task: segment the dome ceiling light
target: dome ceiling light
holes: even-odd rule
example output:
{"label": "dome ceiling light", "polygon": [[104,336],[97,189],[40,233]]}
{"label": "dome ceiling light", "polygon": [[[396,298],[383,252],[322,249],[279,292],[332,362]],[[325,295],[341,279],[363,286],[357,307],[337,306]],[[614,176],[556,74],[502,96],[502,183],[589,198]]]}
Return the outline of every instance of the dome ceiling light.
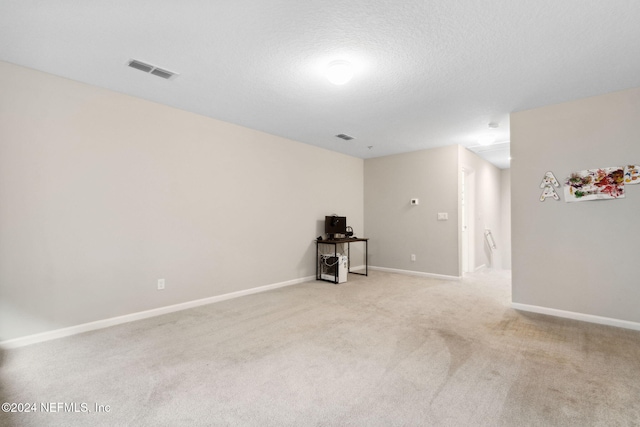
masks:
{"label": "dome ceiling light", "polygon": [[342,60],[337,60],[330,63],[327,67],[325,74],[326,78],[332,83],[336,85],[343,85],[350,81],[354,73],[352,65],[348,61]]}

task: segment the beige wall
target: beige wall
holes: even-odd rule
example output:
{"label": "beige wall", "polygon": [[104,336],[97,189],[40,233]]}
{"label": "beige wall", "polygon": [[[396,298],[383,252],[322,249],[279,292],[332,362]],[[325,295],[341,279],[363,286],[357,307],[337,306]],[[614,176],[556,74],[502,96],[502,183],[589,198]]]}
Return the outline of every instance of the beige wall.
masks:
{"label": "beige wall", "polygon": [[627,186],[626,199],[572,203],[550,199],[540,203],[540,183],[546,171],[552,171],[561,182],[573,171],[640,163],[640,88],[624,91],[516,113],[511,115],[511,146],[512,154],[511,173],[512,191],[513,299],[516,303],[640,323],[640,289],[638,277],[638,221],[640,209],[640,185]]}
{"label": "beige wall", "polygon": [[500,172],[501,184],[500,188],[501,194],[501,213],[500,215],[501,221],[500,225],[501,235],[500,241],[502,246],[500,250],[502,259],[502,269],[509,270],[511,269],[511,242],[512,238],[511,233],[511,169],[502,169]]}
{"label": "beige wall", "polygon": [[[458,257],[458,146],[445,147],[365,160],[365,220],[367,235],[371,240],[369,261],[372,266],[423,273],[453,276],[460,276]],[[438,212],[448,213],[448,221],[437,221]],[[414,198],[419,198],[419,206],[411,206],[409,201]],[[416,261],[412,262],[410,258],[411,254],[416,254]]]}
{"label": "beige wall", "polygon": [[[358,159],[20,67],[0,62],[0,301],[0,341],[140,311],[314,275],[315,248],[311,240],[322,233],[323,216],[334,213],[347,216],[354,229],[363,232],[363,161]],[[166,289],[158,292],[155,287],[159,278],[166,278]]]}
{"label": "beige wall", "polygon": [[[474,267],[488,266],[502,269],[502,252],[507,249],[500,239],[508,240],[511,236],[502,236],[501,217],[501,173],[499,169],[461,146],[445,147],[365,160],[365,221],[367,236],[371,238],[370,249],[370,264],[375,267],[409,272],[458,277],[462,275],[460,220],[460,170],[464,168],[473,172],[472,188],[469,190],[473,200],[473,212],[475,251]],[[498,251],[492,255],[484,242],[484,228],[491,228],[498,243]],[[438,213],[448,213],[448,221],[437,221]],[[409,201],[414,198],[419,198],[419,206],[411,206]],[[416,261],[411,261],[411,254],[416,254]]]}

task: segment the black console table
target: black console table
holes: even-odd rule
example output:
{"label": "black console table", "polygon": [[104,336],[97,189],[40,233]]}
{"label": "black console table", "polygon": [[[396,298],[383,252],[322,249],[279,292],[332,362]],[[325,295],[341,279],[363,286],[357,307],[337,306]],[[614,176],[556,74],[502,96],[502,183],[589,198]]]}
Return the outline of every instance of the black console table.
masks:
{"label": "black console table", "polygon": [[[358,274],[368,276],[368,238],[341,238],[343,239],[320,240],[316,240],[316,279],[327,281],[338,284],[338,270],[336,267],[334,280],[329,280],[322,278],[322,270],[320,252],[320,245],[333,245],[333,255],[337,254],[337,248],[338,244],[347,244],[348,267],[347,272],[353,274]],[[350,271],[350,263],[351,259],[350,254],[350,244],[356,242],[364,242],[365,246],[365,272],[363,273]]]}

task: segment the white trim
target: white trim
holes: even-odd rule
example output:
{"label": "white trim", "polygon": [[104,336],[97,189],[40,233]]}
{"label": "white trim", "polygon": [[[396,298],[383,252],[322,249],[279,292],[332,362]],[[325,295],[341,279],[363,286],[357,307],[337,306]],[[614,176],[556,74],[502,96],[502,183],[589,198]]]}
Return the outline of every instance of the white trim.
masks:
{"label": "white trim", "polygon": [[[362,269],[363,272],[366,268],[367,267],[363,264],[356,266],[350,266],[350,272],[360,273]],[[369,268],[371,268],[370,266]]]}
{"label": "white trim", "polygon": [[511,307],[516,310],[531,312],[565,318],[587,322],[623,328],[635,330],[640,330],[640,323],[635,322],[598,316],[581,313],[573,312],[550,308],[517,303],[512,302]]}
{"label": "white trim", "polygon": [[486,268],[486,264],[483,264],[475,268],[474,272],[479,272],[479,271],[484,269]]}
{"label": "white trim", "polygon": [[134,321],[162,315],[231,299],[306,282],[315,279],[315,275],[292,280],[225,294],[186,302],[144,311],[82,324],[74,326],[7,340],[0,342],[0,348],[5,349],[15,348],[78,334]]}
{"label": "white trim", "polygon": [[451,280],[456,281],[461,280],[461,276],[452,276],[421,272],[405,270],[389,268],[383,267],[369,266],[369,269],[374,270],[393,273],[415,276],[431,278],[446,280]]}

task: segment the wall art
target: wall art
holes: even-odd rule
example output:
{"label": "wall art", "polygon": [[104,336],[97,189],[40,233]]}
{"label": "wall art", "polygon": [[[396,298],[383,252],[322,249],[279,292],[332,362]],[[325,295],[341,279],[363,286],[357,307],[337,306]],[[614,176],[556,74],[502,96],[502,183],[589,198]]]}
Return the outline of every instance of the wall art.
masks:
{"label": "wall art", "polygon": [[559,183],[552,172],[546,172],[546,173],[542,180],[539,187],[544,189],[540,197],[540,201],[542,202],[546,200],[546,198],[551,197],[557,200],[561,199],[553,187],[559,187]]}
{"label": "wall art", "polygon": [[570,202],[609,199],[625,198],[625,167],[610,167],[608,168],[590,169],[572,173],[566,180],[564,188],[565,192],[565,201]]}
{"label": "wall art", "polygon": [[624,180],[625,184],[629,185],[640,184],[640,166],[636,165],[626,165],[624,173]]}

